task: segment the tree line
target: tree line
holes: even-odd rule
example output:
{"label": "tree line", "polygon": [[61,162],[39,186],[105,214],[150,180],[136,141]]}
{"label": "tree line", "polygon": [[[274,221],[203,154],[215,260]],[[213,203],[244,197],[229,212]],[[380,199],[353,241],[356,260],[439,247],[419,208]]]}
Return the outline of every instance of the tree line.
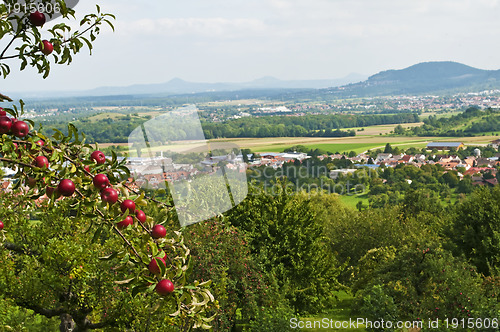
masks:
{"label": "tree line", "polygon": [[292,116],[279,116],[249,117],[238,119],[229,120],[222,123],[211,123],[207,122],[203,123],[203,127],[206,138],[211,139],[211,138],[260,137],[288,137],[321,136],[332,137],[355,136],[354,130],[344,131],[339,129],[346,128],[362,127],[376,125],[409,123],[420,122],[418,114],[414,113],[401,113],[399,114],[362,114],[358,115],[350,114],[318,115]]}

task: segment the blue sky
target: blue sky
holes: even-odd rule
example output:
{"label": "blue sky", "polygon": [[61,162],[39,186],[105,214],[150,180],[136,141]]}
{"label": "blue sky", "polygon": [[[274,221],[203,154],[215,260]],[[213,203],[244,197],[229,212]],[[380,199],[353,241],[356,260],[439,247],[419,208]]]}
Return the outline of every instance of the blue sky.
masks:
{"label": "blue sky", "polygon": [[106,28],[96,42],[92,57],[86,51],[79,55],[71,66],[54,66],[50,77],[44,80],[31,68],[20,74],[16,63],[12,65],[13,72],[1,85],[2,90],[17,91],[92,89],[101,86],[123,86],[135,84],[164,82],[176,77],[191,81],[211,82],[252,80],[268,75],[283,79],[319,79],[343,77],[353,72],[370,75],[382,70],[403,68],[423,61],[452,60],[483,69],[500,69],[500,56],[498,39],[500,32],[500,0],[251,0],[185,0],[181,1],[163,0],[144,1],[138,0],[105,0],[97,1],[82,1],[75,9],[80,13],[91,12],[97,2],[104,11],[117,15],[115,34]]}

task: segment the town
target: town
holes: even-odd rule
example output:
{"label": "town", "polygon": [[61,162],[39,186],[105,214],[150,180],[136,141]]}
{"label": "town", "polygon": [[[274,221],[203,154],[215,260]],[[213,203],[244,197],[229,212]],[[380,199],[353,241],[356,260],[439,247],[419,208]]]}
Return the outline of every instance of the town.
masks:
{"label": "town", "polygon": [[[142,157],[131,157],[127,159],[126,165],[132,175],[128,180],[131,186],[137,189],[142,187],[159,188],[166,182],[188,181],[200,176],[215,174],[222,166],[227,171],[244,172],[248,169],[260,167],[269,167],[276,170],[282,168],[285,163],[303,162],[312,157],[304,152],[284,152],[280,153],[270,152],[253,153],[245,156],[232,152],[224,155],[212,156],[199,156],[199,163],[175,163],[171,157],[164,157],[162,153],[158,156],[148,158]],[[495,176],[500,165],[500,153],[487,157],[482,156],[480,147],[475,148],[472,155],[461,158],[452,152],[464,149],[465,145],[460,142],[429,142],[426,147],[427,153],[418,153],[414,154],[381,152],[376,154],[361,153],[354,156],[342,154],[324,154],[317,156],[320,161],[345,159],[351,162],[352,167],[328,169],[328,176],[335,180],[340,176],[354,173],[358,169],[363,168],[396,167],[400,165],[411,165],[417,167],[425,165],[440,165],[444,171],[458,171],[457,174],[460,179],[466,176],[471,176],[474,185],[486,185],[493,186],[499,183]],[[3,168],[2,190],[8,190],[12,185],[10,178],[16,172],[7,168]],[[489,143],[489,147],[498,150],[500,146],[500,138]],[[484,179],[484,173],[488,173],[488,177]],[[123,156],[117,159],[124,160]]]}

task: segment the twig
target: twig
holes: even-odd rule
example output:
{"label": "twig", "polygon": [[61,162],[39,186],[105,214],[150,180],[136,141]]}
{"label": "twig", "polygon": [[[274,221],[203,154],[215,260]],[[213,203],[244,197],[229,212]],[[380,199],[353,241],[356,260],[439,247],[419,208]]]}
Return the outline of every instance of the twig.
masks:
{"label": "twig", "polygon": [[17,39],[20,35],[25,29],[23,28],[17,33],[16,33],[7,45],[0,55],[0,59],[7,59],[5,58],[4,57],[5,53],[12,44],[13,43],[15,39]]}
{"label": "twig", "polygon": [[28,164],[13,160],[5,158],[1,157],[3,158],[0,158],[0,161],[3,161],[9,163],[15,164],[26,167],[33,168],[36,166]]}
{"label": "twig", "polygon": [[[142,258],[135,248],[118,229],[115,224],[114,226],[113,224],[113,229],[122,239],[133,251],[134,253],[137,257],[142,263]],[[96,209],[97,213],[104,219],[105,219],[105,215],[98,209]]]}
{"label": "twig", "polygon": [[[143,197],[158,204],[164,205],[165,207],[172,208],[175,206],[171,205],[159,201],[149,196],[146,195]],[[142,194],[140,192],[135,190],[131,188],[126,184],[124,184],[122,185],[130,191],[137,195],[138,195]]]}

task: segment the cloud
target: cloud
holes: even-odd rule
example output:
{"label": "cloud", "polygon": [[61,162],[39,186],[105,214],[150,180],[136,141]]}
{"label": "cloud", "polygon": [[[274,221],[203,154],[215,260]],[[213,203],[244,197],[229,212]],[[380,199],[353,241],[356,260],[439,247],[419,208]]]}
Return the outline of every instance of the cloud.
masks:
{"label": "cloud", "polygon": [[[186,79],[204,81],[239,81],[270,75],[285,79],[341,77],[351,72],[370,74],[390,68],[402,68],[421,61],[442,60],[455,60],[481,68],[500,69],[498,54],[500,46],[495,43],[500,26],[497,16],[500,8],[500,0],[376,0],[231,0],[140,1],[134,0],[105,0],[101,7],[103,11],[116,14],[116,32],[112,33],[110,29],[103,29],[96,43],[92,57],[85,53],[77,57],[71,68],[54,66],[52,77],[70,72],[69,76],[89,77],[79,81],[88,85],[119,85],[162,81],[177,76]],[[12,75],[9,85],[25,89],[30,80]],[[92,2],[79,2],[77,15],[94,10]],[[45,86],[50,86],[56,79],[42,81]],[[33,81],[34,90],[41,83]]]}
{"label": "cloud", "polygon": [[233,19],[217,17],[215,18],[174,18],[142,19],[124,24],[122,21],[117,28],[120,34],[124,34],[145,35],[152,36],[156,35],[161,36],[194,36],[205,37],[234,38],[244,35],[261,34],[265,32],[268,28],[265,23],[258,19],[239,18]]}

